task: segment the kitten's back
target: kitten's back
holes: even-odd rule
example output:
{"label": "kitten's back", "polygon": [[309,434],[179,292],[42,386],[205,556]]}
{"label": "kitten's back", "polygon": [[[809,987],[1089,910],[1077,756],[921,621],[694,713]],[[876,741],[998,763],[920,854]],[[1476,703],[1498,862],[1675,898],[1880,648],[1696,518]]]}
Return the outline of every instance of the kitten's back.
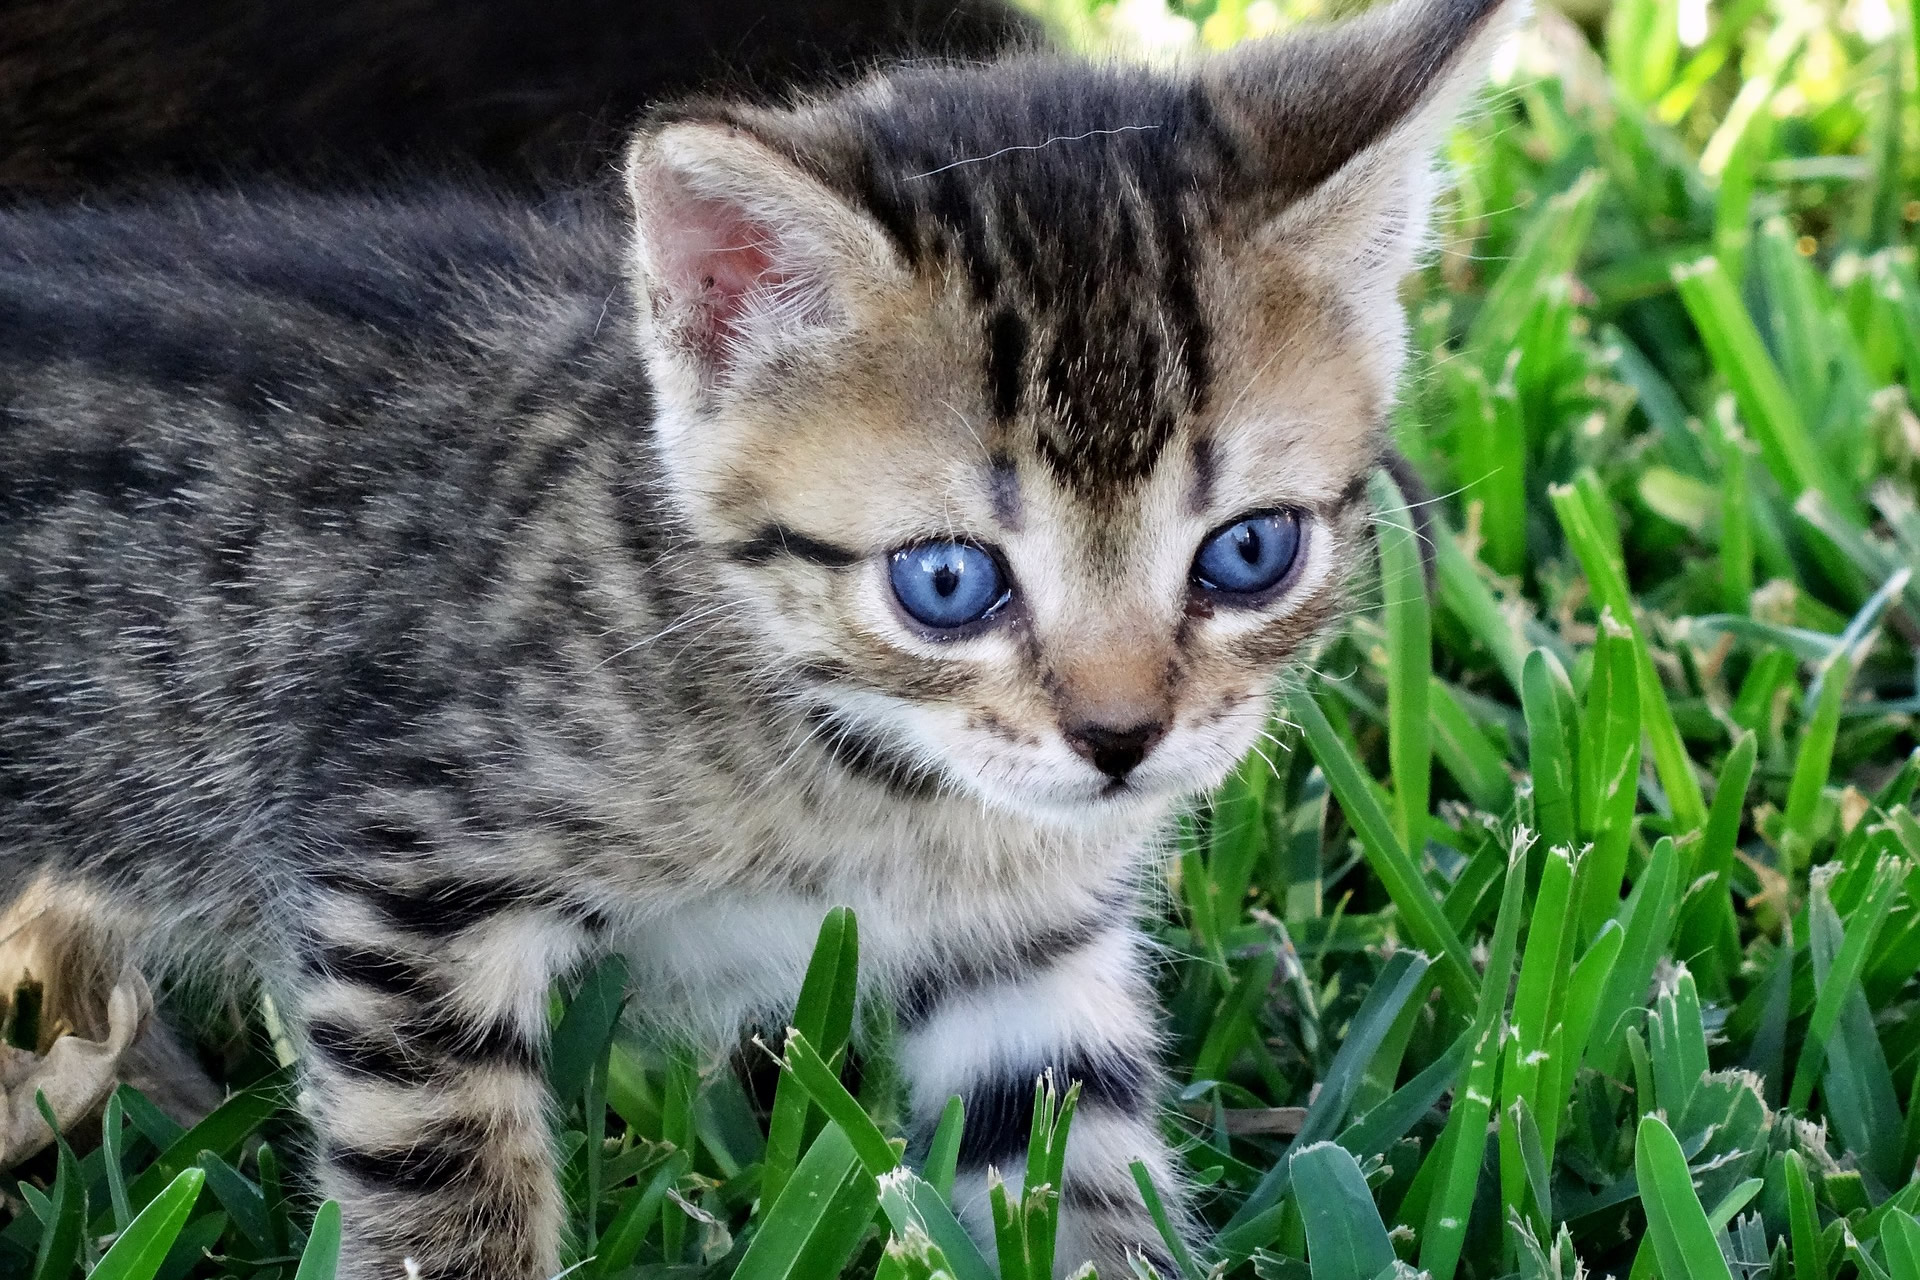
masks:
{"label": "kitten's back", "polygon": [[270,851],[248,836],[278,804],[301,803],[288,778],[319,794],[330,784],[325,764],[400,742],[435,693],[469,672],[501,669],[448,647],[497,565],[509,524],[555,496],[585,446],[556,427],[542,436],[504,428],[512,413],[565,404],[567,429],[644,415],[644,390],[588,373],[627,324],[613,227],[590,202],[530,207],[441,192],[406,199],[195,198],[135,208],[0,212],[0,830],[0,899],[49,857],[204,883],[210,901],[233,894],[211,850],[246,850],[270,863]]}

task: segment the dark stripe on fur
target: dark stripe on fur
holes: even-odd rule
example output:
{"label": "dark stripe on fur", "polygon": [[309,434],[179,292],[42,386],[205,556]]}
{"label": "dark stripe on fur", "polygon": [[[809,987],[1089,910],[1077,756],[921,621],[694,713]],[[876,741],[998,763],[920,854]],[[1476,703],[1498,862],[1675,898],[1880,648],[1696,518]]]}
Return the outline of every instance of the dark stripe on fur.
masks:
{"label": "dark stripe on fur", "polygon": [[1086,1178],[1068,1176],[1061,1190],[1061,1203],[1065,1207],[1083,1212],[1116,1215],[1145,1212],[1145,1205],[1136,1187],[1130,1184],[1124,1186],[1093,1183]]}
{"label": "dark stripe on fur", "polygon": [[483,1162],[485,1141],[458,1129],[438,1133],[428,1130],[408,1149],[393,1151],[369,1151],[338,1145],[329,1150],[329,1157],[336,1166],[363,1183],[410,1192],[432,1194],[469,1180]]}
{"label": "dark stripe on fur", "polygon": [[467,1066],[490,1065],[538,1073],[544,1065],[544,1050],[539,1043],[531,1041],[512,1023],[504,1020],[476,1023],[450,1012],[439,1012],[406,1022],[401,1031],[406,1040]]}
{"label": "dark stripe on fur", "polygon": [[989,391],[995,417],[1002,421],[1010,420],[1019,409],[1024,385],[1024,369],[1029,342],[1029,331],[1025,321],[1011,308],[1001,307],[994,312],[988,322],[987,371]]}
{"label": "dark stripe on fur", "polygon": [[433,1077],[433,1064],[407,1052],[400,1044],[381,1038],[374,1038],[332,1021],[318,1019],[307,1027],[307,1038],[313,1049],[330,1064],[344,1073],[397,1085],[420,1086]]}
{"label": "dark stripe on fur", "polygon": [[1217,480],[1218,460],[1213,441],[1206,437],[1196,437],[1190,445],[1190,462],[1193,473],[1188,499],[1189,510],[1197,514],[1205,514],[1211,505]]}
{"label": "dark stripe on fur", "polygon": [[1066,923],[1014,940],[1011,945],[986,955],[954,957],[916,973],[907,983],[896,1004],[901,1029],[910,1031],[925,1022],[943,1003],[992,984],[1021,980],[1091,943],[1113,922],[1106,916],[1094,916]]}
{"label": "dark stripe on fur", "polygon": [[514,1025],[504,1020],[478,1024],[445,1011],[422,1015],[384,1028],[356,1029],[330,1019],[318,1019],[308,1026],[307,1035],[316,1052],[342,1071],[395,1084],[418,1085],[431,1080],[439,1069],[452,1063],[461,1067],[492,1066],[538,1074],[544,1068],[543,1046],[530,1040]]}
{"label": "dark stripe on fur", "polygon": [[835,763],[847,772],[904,800],[926,800],[937,794],[941,784],[941,775],[895,751],[877,738],[841,722],[822,709],[812,708],[806,713],[818,741]]}
{"label": "dark stripe on fur", "polygon": [[[1025,1072],[1008,1071],[974,1086],[964,1096],[966,1121],[959,1155],[960,1167],[973,1168],[988,1164],[1004,1165],[1024,1153],[1028,1145],[1036,1081],[1047,1068],[1040,1064]],[[1051,1066],[1054,1081],[1063,1092],[1075,1079],[1082,1083],[1079,1114],[1101,1107],[1137,1117],[1145,1108],[1148,1068],[1144,1063],[1111,1049],[1096,1057],[1082,1050]]]}
{"label": "dark stripe on fur", "polygon": [[727,553],[730,559],[743,564],[763,564],[781,556],[789,556],[810,563],[831,568],[845,568],[858,563],[862,557],[850,550],[804,534],[782,525],[770,524],[763,527],[751,538],[728,549]]}
{"label": "dark stripe on fur", "polygon": [[516,879],[437,877],[404,887],[377,884],[359,877],[328,877],[323,882],[340,893],[358,898],[397,928],[424,937],[435,938],[453,936],[498,915],[535,906],[551,905],[550,897],[539,888]]}
{"label": "dark stripe on fur", "polygon": [[432,998],[438,991],[413,961],[398,953],[371,947],[341,945],[318,948],[305,954],[304,967],[312,974],[364,987],[385,995],[400,996],[418,1000]]}

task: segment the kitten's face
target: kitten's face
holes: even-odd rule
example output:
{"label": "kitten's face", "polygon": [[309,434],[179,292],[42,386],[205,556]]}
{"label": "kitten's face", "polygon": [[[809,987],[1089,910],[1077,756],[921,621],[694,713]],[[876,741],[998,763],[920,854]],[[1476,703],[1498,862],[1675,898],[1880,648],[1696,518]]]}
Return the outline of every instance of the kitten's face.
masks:
{"label": "kitten's face", "polygon": [[998,420],[982,382],[987,346],[967,298],[903,287],[890,314],[817,380],[775,376],[758,395],[675,442],[673,472],[706,537],[732,551],[725,568],[786,680],[837,714],[823,732],[852,731],[863,747],[919,763],[1005,807],[1053,812],[1156,804],[1213,785],[1256,741],[1268,719],[1275,673],[1336,614],[1348,569],[1364,557],[1362,484],[1374,464],[1392,363],[1352,342],[1292,290],[1236,286],[1222,262],[1206,273],[1217,389],[1201,411],[1184,413],[1136,476],[1083,478],[1063,473],[1040,444],[1063,425],[1045,406]]}
{"label": "kitten's face", "polygon": [[642,339],[661,392],[660,447],[676,496],[758,639],[769,683],[814,710],[816,729],[848,763],[905,787],[945,786],[1037,818],[1073,821],[1138,817],[1215,784],[1262,736],[1277,676],[1338,615],[1350,571],[1365,558],[1365,479],[1378,462],[1404,334],[1394,290],[1425,215],[1427,137],[1401,137],[1433,95],[1420,87],[1370,135],[1349,137],[1353,104],[1331,116],[1307,174],[1260,175],[1256,161],[1301,145],[1297,130],[1269,137],[1234,78],[1238,65],[1199,79],[1055,68],[902,76],[804,114],[760,113],[670,126],[639,144],[632,173],[642,230],[638,259],[650,317]]}

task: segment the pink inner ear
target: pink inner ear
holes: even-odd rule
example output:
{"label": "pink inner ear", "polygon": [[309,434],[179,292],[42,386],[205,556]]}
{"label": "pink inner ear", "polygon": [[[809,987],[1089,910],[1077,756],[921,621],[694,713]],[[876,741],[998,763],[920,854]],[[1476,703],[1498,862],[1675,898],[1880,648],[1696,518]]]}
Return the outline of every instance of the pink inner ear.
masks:
{"label": "pink inner ear", "polygon": [[742,322],[756,299],[781,290],[793,277],[776,262],[777,239],[771,228],[730,202],[681,193],[663,210],[655,242],[659,266],[675,302],[690,309],[690,325],[683,333],[703,360],[716,367],[725,366],[742,333]]}

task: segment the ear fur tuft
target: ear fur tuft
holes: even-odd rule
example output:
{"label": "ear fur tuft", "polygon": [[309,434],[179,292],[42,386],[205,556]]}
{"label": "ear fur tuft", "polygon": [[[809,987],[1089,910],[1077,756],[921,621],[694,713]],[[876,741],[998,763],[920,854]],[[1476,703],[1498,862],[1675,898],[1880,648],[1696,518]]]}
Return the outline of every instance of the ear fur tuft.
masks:
{"label": "ear fur tuft", "polygon": [[1425,234],[1435,187],[1432,158],[1445,130],[1484,77],[1494,52],[1529,10],[1528,0],[1398,0],[1353,20],[1288,38],[1251,45],[1221,59],[1207,74],[1216,99],[1237,118],[1265,169],[1268,190],[1277,205],[1264,230],[1276,238],[1309,240],[1344,271],[1357,272],[1390,288],[1411,266]]}
{"label": "ear fur tuft", "polygon": [[900,269],[878,228],[769,147],[739,129],[713,123],[674,123],[641,135],[630,148],[626,173],[635,213],[634,258],[654,338],[686,362],[702,387],[711,387],[766,361],[789,355],[845,328],[862,282],[874,282]]}

